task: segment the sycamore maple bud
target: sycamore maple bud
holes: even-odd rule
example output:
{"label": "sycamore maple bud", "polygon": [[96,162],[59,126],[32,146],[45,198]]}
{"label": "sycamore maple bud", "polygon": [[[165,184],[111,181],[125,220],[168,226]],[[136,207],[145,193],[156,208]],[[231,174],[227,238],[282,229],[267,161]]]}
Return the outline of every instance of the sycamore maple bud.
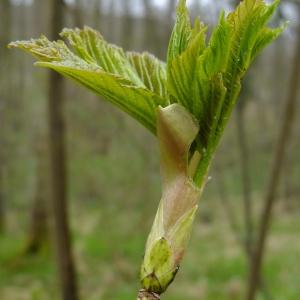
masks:
{"label": "sycamore maple bud", "polygon": [[163,180],[163,189],[162,198],[149,236],[147,242],[144,259],[141,270],[141,280],[143,288],[147,291],[159,294],[163,293],[174,278],[177,272],[188,242],[192,225],[197,209],[197,203],[201,193],[201,189],[196,186],[189,175],[188,164],[188,159],[190,147],[198,133],[198,126],[192,115],[182,106],[178,104],[174,104],[164,108],[158,108],[157,131],[161,156],[161,169]]}

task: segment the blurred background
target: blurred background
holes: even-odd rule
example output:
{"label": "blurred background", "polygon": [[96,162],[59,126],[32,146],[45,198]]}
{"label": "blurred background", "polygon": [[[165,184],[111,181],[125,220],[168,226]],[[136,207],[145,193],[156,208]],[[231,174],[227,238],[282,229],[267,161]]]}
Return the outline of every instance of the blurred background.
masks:
{"label": "blurred background", "polygon": [[[177,278],[163,299],[232,300],[245,299],[249,262],[246,247],[253,245],[260,228],[261,215],[269,194],[274,198],[273,213],[261,278],[264,287],[257,293],[257,299],[300,300],[300,128],[299,115],[300,5],[292,1],[282,1],[273,21],[273,25],[289,20],[288,30],[259,56],[244,80],[243,90],[211,169],[211,178],[204,193],[189,249]],[[52,204],[49,174],[54,160],[49,160],[48,99],[55,95],[48,71],[32,67],[33,59],[23,53],[5,48],[9,41],[37,37],[41,34],[51,35],[61,20],[64,27],[81,27],[85,24],[99,30],[108,41],[123,47],[127,50],[148,51],[165,60],[168,41],[174,21],[176,0],[73,0],[59,1],[61,14],[56,24],[52,0],[0,0],[0,300],[60,299],[61,281],[58,276],[53,234],[55,208]],[[62,110],[61,120],[65,125],[60,137],[65,146],[65,155],[57,162],[62,168],[60,181],[63,185],[63,202],[71,231],[73,256],[81,299],[134,300],[138,289],[138,274],[146,240],[160,197],[159,159],[156,139],[137,123],[92,93],[67,80],[62,82],[63,103],[57,103]],[[239,1],[221,0],[189,0],[192,18],[198,16],[211,27],[216,23],[221,9],[228,11]],[[278,167],[278,156],[283,158]]]}

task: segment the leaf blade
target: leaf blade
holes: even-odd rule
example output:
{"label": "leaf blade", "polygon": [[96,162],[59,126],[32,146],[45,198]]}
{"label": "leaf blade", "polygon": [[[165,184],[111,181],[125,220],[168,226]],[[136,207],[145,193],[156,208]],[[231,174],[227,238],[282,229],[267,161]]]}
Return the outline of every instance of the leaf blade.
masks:
{"label": "leaf blade", "polygon": [[[97,32],[87,27],[82,30],[76,29],[74,31],[67,29],[63,31],[62,35],[68,39],[72,49],[69,48],[62,40],[51,42],[44,36],[38,39],[33,39],[29,41],[19,41],[10,44],[10,47],[19,48],[33,55],[38,61],[36,65],[49,68],[60,73],[65,76],[74,80],[92,90],[133,117],[153,133],[156,134],[156,109],[158,105],[167,106],[167,99],[162,95],[158,94],[156,89],[148,89],[136,70],[132,65],[127,56],[121,49],[104,41],[101,35]],[[159,67],[160,74],[164,74],[163,64],[157,64]],[[151,60],[157,62],[152,56]]]}

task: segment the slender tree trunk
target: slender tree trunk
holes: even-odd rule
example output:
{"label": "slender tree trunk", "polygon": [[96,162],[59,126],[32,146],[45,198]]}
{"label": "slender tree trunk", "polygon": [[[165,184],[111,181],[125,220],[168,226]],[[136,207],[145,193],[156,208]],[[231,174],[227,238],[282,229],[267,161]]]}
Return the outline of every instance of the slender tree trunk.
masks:
{"label": "slender tree trunk", "polygon": [[[4,168],[0,167],[0,234],[4,233],[5,229],[5,214],[4,199],[3,182],[3,169]],[[0,158],[0,164],[2,164],[2,158]]]}
{"label": "slender tree trunk", "polygon": [[[257,244],[254,251],[249,279],[248,288],[246,296],[246,300],[254,300],[256,293],[264,255],[266,241],[270,226],[272,214],[272,212],[281,175],[284,165],[286,150],[289,142],[295,115],[296,101],[300,77],[300,28],[298,28],[297,37],[297,43],[295,51],[295,58],[293,64],[293,68],[291,76],[290,86],[284,112],[282,124],[280,131],[270,175],[270,179],[266,194],[264,208],[261,216],[258,237]],[[300,6],[298,6],[299,15],[300,13]]]}
{"label": "slender tree trunk", "polygon": [[10,87],[11,69],[9,72],[7,69],[9,61],[9,55],[7,51],[3,45],[5,45],[9,42],[10,38],[11,30],[11,5],[9,0],[2,0],[0,3],[0,20],[1,18],[0,37],[1,42],[0,51],[0,74],[1,78],[0,83],[0,122],[1,126],[0,133],[0,234],[4,232],[6,224],[5,219],[6,212],[5,207],[4,177],[5,166],[7,141],[6,138],[6,121],[5,119]]}
{"label": "slender tree trunk", "polygon": [[42,248],[48,240],[48,220],[47,207],[46,203],[48,202],[47,177],[46,179],[47,169],[47,165],[45,161],[46,153],[46,145],[45,140],[41,137],[37,138],[36,151],[36,157],[37,161],[36,174],[36,189],[31,216],[31,224],[30,224],[28,240],[25,249],[25,254],[35,254],[39,253]]}
{"label": "slender tree trunk", "polygon": [[293,161],[294,157],[293,156],[292,149],[290,149],[289,153],[286,155],[288,156],[286,160],[284,174],[284,186],[283,195],[284,205],[284,209],[288,212],[292,211],[294,207],[294,195],[293,180],[290,175],[291,173],[292,175],[293,167]]}
{"label": "slender tree trunk", "polygon": [[[63,96],[64,86],[62,77],[55,72],[51,72],[49,82],[49,99],[48,103],[49,115],[49,136],[50,159],[51,183],[51,191],[54,225],[54,232],[56,241],[57,255],[57,259],[59,270],[59,277],[62,289],[62,299],[67,300],[77,300],[78,298],[75,268],[73,258],[71,246],[71,239],[68,220],[67,191],[66,155],[65,138],[65,125],[63,113]],[[54,40],[63,26],[63,13],[64,7],[63,0],[52,0],[51,15],[51,36]]]}

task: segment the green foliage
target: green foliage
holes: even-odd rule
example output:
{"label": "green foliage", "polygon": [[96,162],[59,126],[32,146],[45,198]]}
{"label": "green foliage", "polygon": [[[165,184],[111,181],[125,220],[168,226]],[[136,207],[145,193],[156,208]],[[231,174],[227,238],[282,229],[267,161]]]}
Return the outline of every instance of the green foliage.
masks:
{"label": "green foliage", "polygon": [[179,3],[177,14],[177,20],[170,41],[168,55],[168,86],[171,102],[178,102],[187,108],[198,120],[200,129],[197,139],[197,146],[202,158],[195,176],[195,181],[201,184],[206,173],[209,162],[216,147],[239,94],[243,76],[253,60],[264,47],[278,37],[284,28],[284,26],[272,30],[265,25],[273,14],[280,1],[275,1],[272,5],[267,5],[261,0],[246,0],[241,2],[237,9],[226,17],[224,12],[221,13],[218,24],[215,28],[206,47],[205,42],[205,27],[197,21],[194,28],[190,24],[186,7],[184,0]]}
{"label": "green foliage", "polygon": [[44,36],[38,39],[24,42],[17,42],[9,44],[12,47],[18,47],[32,54],[39,61],[36,65],[53,69],[63,75],[76,81],[102,96],[138,120],[151,131],[155,133],[156,115],[156,110],[157,106],[167,106],[167,101],[164,95],[165,77],[164,64],[151,55],[145,54],[125,53],[122,49],[107,43],[99,33],[86,26],[83,30],[76,29],[74,30],[65,29],[60,36],[67,38],[70,45],[70,49],[63,41],[51,42]]}
{"label": "green foliage", "polygon": [[135,118],[156,135],[157,117],[157,106],[165,107],[173,103],[178,103],[185,107],[197,120],[200,128],[195,145],[191,151],[197,150],[203,156],[195,175],[195,183],[201,183],[212,155],[219,140],[238,96],[241,86],[241,80],[253,60],[265,46],[278,37],[285,27],[271,29],[266,25],[280,2],[276,0],[269,6],[262,0],[243,0],[235,11],[226,16],[222,11],[220,16],[219,21],[207,43],[206,42],[206,27],[197,19],[193,27],[190,22],[189,15],[185,0],[180,0],[177,9],[177,19],[170,39],[167,58],[167,65],[148,53],[139,54],[130,52],[126,53],[120,48],[106,42],[100,34],[88,27],[81,30],[64,29],[61,36],[67,39],[69,45],[62,41],[51,42],[45,37],[28,41],[11,42],[10,47],[18,47],[32,54],[39,61],[37,65],[50,68],[78,82],[102,96]]}

